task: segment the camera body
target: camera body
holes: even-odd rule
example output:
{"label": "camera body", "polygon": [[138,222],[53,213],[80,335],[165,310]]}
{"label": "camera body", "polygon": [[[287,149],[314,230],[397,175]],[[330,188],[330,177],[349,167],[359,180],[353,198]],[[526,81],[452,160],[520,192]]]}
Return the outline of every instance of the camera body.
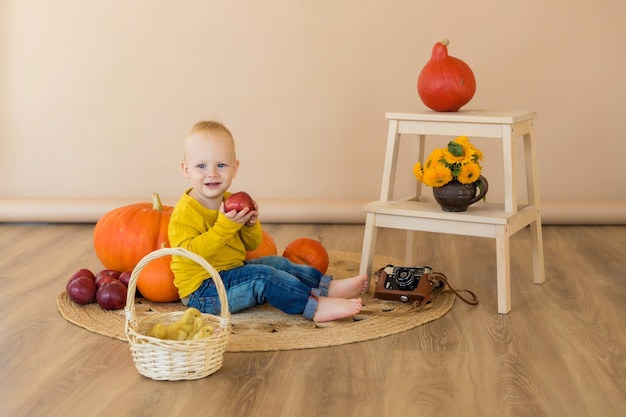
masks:
{"label": "camera body", "polygon": [[[387,265],[378,272],[379,278],[377,283],[374,297],[380,299],[405,302],[409,302],[420,301],[424,299],[436,288],[443,287],[444,283],[430,278],[432,270],[429,266],[417,267],[410,267]],[[421,286],[419,281],[423,281]]]}
{"label": "camera body", "polygon": [[427,267],[404,267],[388,266],[385,268],[386,276],[384,287],[385,289],[390,290],[412,291],[416,289],[422,275],[432,272],[431,268]]}

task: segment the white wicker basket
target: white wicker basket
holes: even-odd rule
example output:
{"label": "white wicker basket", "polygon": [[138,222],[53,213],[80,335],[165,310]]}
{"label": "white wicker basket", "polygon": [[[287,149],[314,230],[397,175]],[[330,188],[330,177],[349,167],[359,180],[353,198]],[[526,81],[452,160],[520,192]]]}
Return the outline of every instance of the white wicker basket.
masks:
{"label": "white wicker basket", "polygon": [[[181,248],[163,248],[150,253],[141,259],[132,272],[128,286],[127,301],[125,309],[126,319],[125,329],[134,362],[139,373],[149,378],[157,380],[189,380],[203,378],[221,369],[225,349],[231,329],[230,316],[225,288],[218,272],[201,256]],[[135,297],[137,278],[142,269],[152,260],[169,255],[175,255],[189,258],[204,267],[211,276],[217,288],[221,306],[221,315],[202,314],[205,321],[216,329],[214,334],[207,338],[191,341],[178,341],[158,339],[147,335],[148,330],[157,322],[167,324],[175,322],[181,319],[183,311],[171,313],[146,313],[143,317],[138,319],[135,310]]]}

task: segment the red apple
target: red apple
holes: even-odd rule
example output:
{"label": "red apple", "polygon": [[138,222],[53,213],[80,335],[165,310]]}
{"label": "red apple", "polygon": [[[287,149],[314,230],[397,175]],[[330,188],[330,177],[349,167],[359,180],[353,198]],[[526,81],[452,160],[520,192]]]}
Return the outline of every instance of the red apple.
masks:
{"label": "red apple", "polygon": [[72,275],[68,280],[66,284],[66,290],[67,290],[70,284],[75,280],[80,277],[86,277],[92,280],[93,281],[95,281],[95,276],[92,271],[86,268],[81,268]]}
{"label": "red apple", "polygon": [[106,282],[115,281],[117,281],[120,277],[120,273],[111,269],[103,269],[103,270],[96,273],[96,277],[95,284],[96,282],[96,287],[100,288],[100,286]]}
{"label": "red apple", "polygon": [[107,269],[103,269],[95,274],[95,279],[97,280],[99,276],[106,275],[113,277],[111,278],[119,279],[120,273],[121,272],[113,270]]}
{"label": "red apple", "polygon": [[70,282],[67,288],[67,293],[71,300],[79,304],[90,304],[96,300],[96,286],[93,280],[88,277],[84,276],[79,276]]}
{"label": "red apple", "polygon": [[225,212],[229,212],[233,210],[240,211],[247,207],[250,210],[254,210],[254,202],[250,195],[245,192],[237,192],[232,194],[225,200],[224,204],[224,208]]}
{"label": "red apple", "polygon": [[132,272],[130,271],[125,271],[121,273],[119,277],[119,281],[123,283],[127,288],[128,286]]}
{"label": "red apple", "polygon": [[116,271],[106,269],[98,272],[95,276],[95,281],[96,287],[100,288],[103,284],[107,282],[116,281],[119,279],[120,273]]}
{"label": "red apple", "polygon": [[103,284],[97,289],[96,298],[98,305],[104,309],[112,310],[124,308],[126,303],[127,290],[125,285],[117,279]]}
{"label": "red apple", "polygon": [[84,276],[88,277],[93,280],[95,280],[95,276],[93,272],[90,269],[86,268],[82,268],[78,270],[71,276],[73,277],[80,276]]}
{"label": "red apple", "polygon": [[99,288],[103,285],[111,282],[118,281],[120,281],[107,275],[104,275],[96,279],[95,284],[97,288]]}

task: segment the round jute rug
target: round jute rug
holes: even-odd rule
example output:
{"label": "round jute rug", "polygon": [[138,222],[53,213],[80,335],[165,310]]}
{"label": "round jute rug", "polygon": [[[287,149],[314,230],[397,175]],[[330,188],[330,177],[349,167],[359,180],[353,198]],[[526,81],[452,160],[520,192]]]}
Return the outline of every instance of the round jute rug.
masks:
{"label": "round jute rug", "polygon": [[[450,291],[442,291],[428,307],[420,311],[413,310],[411,305],[398,302],[380,300],[373,298],[374,290],[377,278],[372,276],[370,292],[364,295],[362,313],[354,317],[325,323],[315,323],[305,319],[299,315],[288,315],[268,305],[257,306],[231,315],[232,333],[225,348],[227,352],[272,351],[327,347],[370,340],[399,333],[440,318],[450,310],[454,302],[454,294]],[[126,342],[124,309],[111,311],[100,308],[97,304],[81,305],[72,302],[65,291],[57,295],[57,306],[60,313],[67,321],[95,333],[121,340]],[[338,279],[357,275],[359,270],[360,253],[329,251],[330,263],[327,273]],[[183,311],[186,307],[181,303],[155,303],[138,297],[135,304],[135,310],[139,318],[144,314]],[[383,256],[375,256],[373,264],[374,271],[389,264],[396,265],[404,265],[399,260]],[[395,315],[384,315],[392,310]]]}

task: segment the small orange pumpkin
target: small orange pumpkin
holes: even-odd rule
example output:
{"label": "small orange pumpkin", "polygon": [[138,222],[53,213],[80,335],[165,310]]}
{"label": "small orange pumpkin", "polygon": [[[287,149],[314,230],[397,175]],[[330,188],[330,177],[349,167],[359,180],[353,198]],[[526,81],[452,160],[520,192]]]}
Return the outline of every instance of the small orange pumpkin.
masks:
{"label": "small orange pumpkin", "polygon": [[[174,207],[163,206],[157,193],[153,193],[152,198],[152,203],[141,203],[129,205],[112,210],[101,217],[96,224],[94,231],[94,246],[96,254],[105,268],[118,271],[132,271],[139,261],[147,254],[162,247],[170,247],[167,233],[169,220]],[[157,276],[173,284],[174,277],[169,265],[170,257],[164,257],[150,262],[142,271],[138,280],[137,287],[143,296],[153,301],[174,301],[178,299],[178,292],[174,295],[170,287],[160,284],[154,286],[155,290],[147,290],[148,294],[144,294],[144,289],[148,287],[144,284],[140,285],[141,281],[157,279]],[[163,294],[152,295],[155,291]]]}
{"label": "small orange pumpkin", "polygon": [[423,68],[418,77],[417,86],[418,93],[424,104],[433,110],[440,112],[456,112],[473,98],[476,88],[476,81],[472,70],[465,62],[455,57],[449,56],[447,47],[450,41],[444,40],[435,44],[432,50],[431,58]]}
{"label": "small orange pumpkin", "polygon": [[[170,267],[171,260],[171,256],[165,256],[153,260],[144,266],[137,278],[137,288],[142,296],[148,300],[155,302],[173,302],[179,300],[178,290],[174,283],[174,277]],[[166,247],[164,243],[163,247]]]}
{"label": "small orange pumpkin", "polygon": [[284,249],[283,256],[295,263],[312,266],[317,269],[323,274],[327,271],[329,264],[329,257],[326,249],[319,240],[303,237],[293,241]]}
{"label": "small orange pumpkin", "polygon": [[277,248],[276,244],[274,240],[269,233],[263,230],[263,235],[261,243],[257,249],[251,251],[247,251],[245,259],[247,260],[256,259],[265,256],[272,256],[277,255]]}

